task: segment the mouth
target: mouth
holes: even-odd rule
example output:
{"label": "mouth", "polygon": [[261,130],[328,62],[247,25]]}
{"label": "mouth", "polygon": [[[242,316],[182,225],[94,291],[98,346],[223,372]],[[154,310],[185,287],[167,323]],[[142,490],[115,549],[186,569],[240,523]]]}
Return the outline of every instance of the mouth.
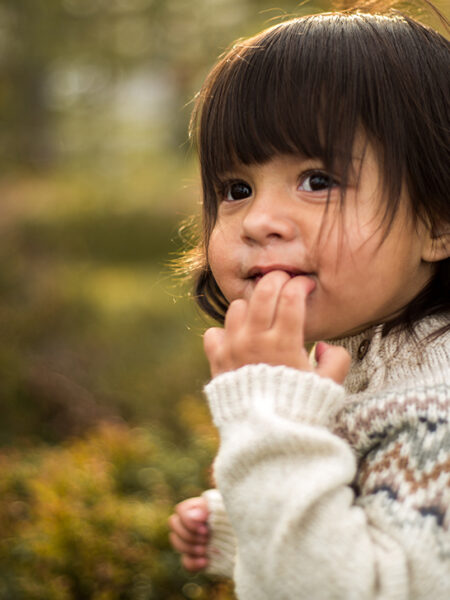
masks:
{"label": "mouth", "polygon": [[295,267],[283,265],[273,265],[269,266],[256,266],[250,269],[246,277],[246,279],[255,281],[256,282],[260,280],[263,276],[270,272],[275,271],[282,271],[288,274],[291,278],[299,276],[311,276],[312,273],[303,271]]}

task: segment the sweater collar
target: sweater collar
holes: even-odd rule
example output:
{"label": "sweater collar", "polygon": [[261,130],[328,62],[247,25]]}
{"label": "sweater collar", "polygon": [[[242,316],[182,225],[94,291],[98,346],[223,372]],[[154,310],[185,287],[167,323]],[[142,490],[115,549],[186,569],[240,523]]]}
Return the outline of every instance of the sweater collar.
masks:
{"label": "sweater collar", "polygon": [[348,393],[357,393],[367,390],[374,391],[382,386],[395,374],[396,379],[410,376],[412,372],[418,370],[429,371],[436,363],[442,360],[441,354],[444,353],[449,361],[448,343],[450,335],[447,331],[445,339],[441,339],[425,344],[419,344],[422,340],[448,323],[448,314],[442,315],[427,317],[417,323],[414,328],[415,338],[407,331],[395,329],[383,336],[383,324],[376,325],[354,335],[327,341],[331,344],[344,347],[349,353],[351,357],[351,365],[349,373],[345,380],[344,385]]}

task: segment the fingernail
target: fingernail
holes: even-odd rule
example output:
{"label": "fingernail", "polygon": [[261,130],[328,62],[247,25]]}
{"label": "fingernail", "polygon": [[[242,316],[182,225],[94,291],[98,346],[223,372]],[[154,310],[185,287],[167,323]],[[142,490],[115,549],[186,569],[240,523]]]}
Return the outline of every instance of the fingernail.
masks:
{"label": "fingernail", "polygon": [[205,512],[202,510],[197,508],[193,508],[188,511],[187,510],[187,514],[191,519],[200,521],[204,521],[206,517]]}

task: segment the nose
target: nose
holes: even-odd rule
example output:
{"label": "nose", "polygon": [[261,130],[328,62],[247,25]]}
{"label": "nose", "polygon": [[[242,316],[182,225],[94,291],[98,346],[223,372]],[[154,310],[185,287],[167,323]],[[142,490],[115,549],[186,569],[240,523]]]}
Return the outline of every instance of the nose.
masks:
{"label": "nose", "polygon": [[245,241],[249,243],[256,243],[265,245],[277,240],[288,241],[294,239],[297,233],[297,226],[294,220],[292,219],[288,209],[279,194],[275,192],[271,193],[258,194],[249,206],[242,222],[242,236]]}

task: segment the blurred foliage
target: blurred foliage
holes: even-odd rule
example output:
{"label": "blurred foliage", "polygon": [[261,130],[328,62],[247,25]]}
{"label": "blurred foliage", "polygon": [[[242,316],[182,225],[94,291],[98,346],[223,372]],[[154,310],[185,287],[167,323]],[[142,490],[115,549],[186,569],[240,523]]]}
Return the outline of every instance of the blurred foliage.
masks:
{"label": "blurred foliage", "polygon": [[[2,532],[0,543],[0,599],[64,600],[73,598],[99,600],[131,600],[224,599],[229,597],[224,586],[215,586],[199,576],[187,578],[168,545],[166,521],[172,505],[187,495],[198,494],[205,484],[211,441],[204,415],[193,415],[190,407],[190,425],[200,430],[201,436],[193,436],[186,448],[178,447],[162,438],[159,432],[114,425],[102,425],[84,439],[68,442],[57,449],[41,446],[29,451],[8,451],[0,454],[0,525]],[[182,402],[178,409],[183,413],[186,409]]]}
{"label": "blurred foliage", "polygon": [[283,7],[265,13],[272,5],[264,0],[130,0],[0,0],[0,112],[3,123],[0,133],[0,161],[8,165],[27,164],[38,166],[53,164],[65,157],[80,159],[94,158],[102,162],[112,156],[162,145],[174,151],[185,142],[189,109],[181,110],[190,100],[213,59],[235,38],[254,31],[256,20],[260,26],[272,17],[280,16],[296,9],[297,2],[284,0]]}
{"label": "blurred foliage", "polygon": [[[176,502],[197,494],[210,484],[209,471],[217,443],[200,391],[209,374],[202,352],[201,334],[208,323],[198,315],[188,294],[188,284],[174,280],[169,263],[191,239],[178,233],[180,223],[198,211],[199,188],[197,170],[188,147],[187,126],[193,98],[211,64],[237,37],[251,34],[290,15],[328,9],[330,0],[313,0],[307,4],[286,0],[177,0],[0,0],[0,407],[0,600],[123,600],[232,599],[231,589],[185,573],[168,545],[166,520]],[[435,2],[445,11],[446,0]]]}
{"label": "blurred foliage", "polygon": [[[122,191],[118,182],[114,193],[99,184],[100,192],[92,190],[92,180],[82,181],[66,174],[64,182],[48,174],[44,177],[21,176],[20,183],[5,181],[0,189],[3,200],[2,246],[0,252],[0,372],[3,419],[0,429],[0,443],[17,443],[23,436],[57,442],[69,435],[81,433],[100,418],[118,416],[133,423],[153,422],[169,430],[174,437],[183,437],[184,433],[172,411],[173,403],[186,391],[200,389],[207,374],[201,351],[201,325],[186,297],[186,288],[174,282],[167,265],[179,247],[178,222],[187,209],[182,207],[191,189],[183,190],[174,178],[161,184],[167,207],[144,208],[135,197],[135,206],[127,206],[126,185]],[[145,190],[147,185],[157,194],[160,190],[155,177],[150,173],[141,184]],[[176,172],[183,179],[182,164]]]}

